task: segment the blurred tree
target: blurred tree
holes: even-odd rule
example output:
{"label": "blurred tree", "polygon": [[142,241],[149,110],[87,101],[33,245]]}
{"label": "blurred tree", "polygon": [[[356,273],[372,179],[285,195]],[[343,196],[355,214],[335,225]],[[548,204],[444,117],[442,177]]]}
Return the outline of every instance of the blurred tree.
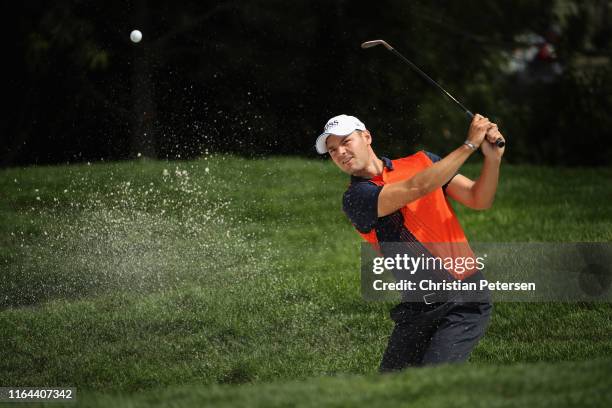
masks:
{"label": "blurred tree", "polygon": [[[56,162],[132,157],[138,152],[151,157],[189,157],[211,151],[231,151],[249,155],[274,153],[311,154],[314,140],[326,118],[339,113],[357,114],[373,132],[378,151],[394,157],[422,147],[443,154],[464,139],[468,124],[465,116],[391,54],[382,49],[360,50],[361,41],[383,37],[474,111],[483,113],[499,122],[508,138],[508,161],[559,164],[608,164],[611,150],[606,141],[610,122],[610,3],[602,0],[585,3],[570,0],[497,2],[468,0],[463,2],[380,0],[374,6],[371,2],[340,0],[284,1],[276,0],[181,2],[134,0],[125,4],[64,1],[51,5],[35,0],[14,5],[16,40],[9,49],[13,71],[8,84],[11,105],[1,133],[8,138],[3,164]],[[130,43],[129,32],[137,27],[144,32],[142,43]]]}
{"label": "blurred tree", "polygon": [[[156,144],[158,129],[155,123],[157,119],[157,105],[155,97],[155,85],[152,68],[159,61],[153,61],[157,54],[153,53],[149,41],[145,39],[142,43],[134,44],[133,48],[131,89],[133,108],[133,122],[131,136],[131,153],[148,157],[157,157]],[[148,2],[144,0],[134,0],[133,22],[131,27],[139,29],[147,35],[152,32],[149,16]]]}

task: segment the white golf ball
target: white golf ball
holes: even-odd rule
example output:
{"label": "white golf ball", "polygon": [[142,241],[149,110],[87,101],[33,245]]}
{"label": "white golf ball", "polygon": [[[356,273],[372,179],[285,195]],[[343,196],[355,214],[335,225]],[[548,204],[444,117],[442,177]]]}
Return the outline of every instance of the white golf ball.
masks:
{"label": "white golf ball", "polygon": [[132,42],[137,43],[141,41],[142,37],[142,35],[141,31],[137,30],[133,30],[130,34],[130,38]]}

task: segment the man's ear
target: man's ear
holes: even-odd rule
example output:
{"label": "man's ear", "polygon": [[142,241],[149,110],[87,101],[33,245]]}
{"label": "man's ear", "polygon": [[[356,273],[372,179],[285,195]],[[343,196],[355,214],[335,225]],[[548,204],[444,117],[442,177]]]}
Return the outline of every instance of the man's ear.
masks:
{"label": "man's ear", "polygon": [[372,138],[370,132],[367,130],[365,130],[361,132],[364,136],[367,143],[367,144],[371,144],[372,140]]}

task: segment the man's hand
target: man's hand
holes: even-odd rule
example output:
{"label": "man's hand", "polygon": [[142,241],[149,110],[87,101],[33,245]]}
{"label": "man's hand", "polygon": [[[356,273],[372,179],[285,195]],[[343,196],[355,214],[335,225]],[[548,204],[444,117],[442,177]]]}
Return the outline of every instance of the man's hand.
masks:
{"label": "man's hand", "polygon": [[475,114],[469,127],[467,141],[478,147],[482,144],[488,131],[493,125],[488,119],[479,114]]}
{"label": "man's hand", "polygon": [[477,144],[469,139],[470,136],[477,137],[482,136],[482,127],[486,126],[487,129],[481,142],[480,147],[485,157],[482,170],[480,175],[476,181],[471,180],[468,178],[459,174],[453,177],[447,188],[446,192],[450,197],[472,209],[484,210],[491,207],[495,197],[499,176],[499,169],[501,162],[501,158],[504,152],[505,147],[499,149],[495,143],[498,138],[504,140],[503,135],[500,133],[496,124],[490,122],[484,117],[477,115],[480,119],[475,116],[472,122],[468,139],[471,143]]}
{"label": "man's hand", "polygon": [[491,123],[491,127],[487,131],[485,137],[487,142],[481,144],[481,149],[483,154],[486,158],[490,158],[500,160],[505,150],[505,146],[501,148],[497,147],[495,141],[500,138],[503,140],[505,139],[498,129],[497,125],[495,123]]}

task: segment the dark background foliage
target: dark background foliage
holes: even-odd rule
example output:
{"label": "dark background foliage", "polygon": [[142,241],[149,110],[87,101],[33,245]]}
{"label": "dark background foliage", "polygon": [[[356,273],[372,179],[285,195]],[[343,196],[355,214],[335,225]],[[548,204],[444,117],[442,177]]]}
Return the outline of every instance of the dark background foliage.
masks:
{"label": "dark background foliage", "polygon": [[[3,166],[131,158],[140,155],[162,158],[188,158],[208,152],[232,152],[245,155],[280,154],[314,156],[313,142],[328,118],[342,112],[360,117],[375,136],[375,151],[395,157],[423,147],[443,155],[464,140],[469,121],[459,110],[383,48],[361,50],[360,42],[383,37],[470,108],[497,121],[508,139],[507,161],[557,165],[609,165],[612,152],[609,141],[612,124],[611,9],[609,1],[393,1],[260,1],[181,2],[134,0],[127,2],[72,1],[46,2],[34,0],[13,4],[4,14],[11,34],[4,61],[6,69],[6,101],[1,129],[4,147],[1,158]],[[129,42],[129,32],[136,28],[144,33],[140,44]]]}

